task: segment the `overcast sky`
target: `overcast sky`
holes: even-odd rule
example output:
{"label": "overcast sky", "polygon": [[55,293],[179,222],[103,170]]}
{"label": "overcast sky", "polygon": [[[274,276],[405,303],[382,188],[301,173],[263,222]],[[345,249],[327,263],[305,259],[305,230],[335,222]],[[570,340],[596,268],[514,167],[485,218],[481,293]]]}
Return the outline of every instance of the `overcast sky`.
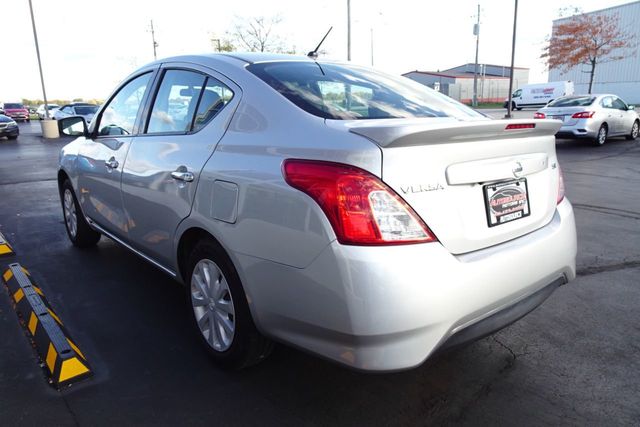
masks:
{"label": "overcast sky", "polygon": [[[323,46],[331,58],[346,60],[346,0],[293,1],[289,0],[234,0],[230,2],[203,0],[166,1],[162,0],[33,0],[48,98],[105,98],[126,75],[154,58],[148,21],[154,20],[159,58],[181,54],[213,51],[211,38],[222,36],[231,28],[235,17],[280,15],[282,19],[277,31],[301,52],[312,50],[330,26],[335,28]],[[439,70],[474,61],[475,45],[472,29],[478,1],[465,0],[429,1],[407,0],[352,0],[352,61],[362,64],[371,64],[370,34],[373,27],[375,67],[398,74],[413,70]],[[27,0],[14,0],[2,6],[2,29],[5,51],[0,68],[0,103],[26,98],[42,98]],[[558,17],[559,8],[578,4],[585,12],[631,2],[627,0],[588,0],[572,1],[520,0],[515,66],[531,68],[530,82],[544,82],[547,77],[539,58],[545,38],[551,31],[552,20]],[[482,0],[479,62],[509,65],[510,59],[513,0]]]}

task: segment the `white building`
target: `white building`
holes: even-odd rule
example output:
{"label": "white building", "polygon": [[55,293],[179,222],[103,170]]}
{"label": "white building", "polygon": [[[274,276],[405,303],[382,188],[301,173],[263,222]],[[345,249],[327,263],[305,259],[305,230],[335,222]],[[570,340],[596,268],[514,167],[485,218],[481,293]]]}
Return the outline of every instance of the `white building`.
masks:
{"label": "white building", "polygon": [[[622,60],[600,64],[596,66],[592,93],[612,93],[619,96],[627,102],[636,105],[640,104],[640,45],[634,54]],[[623,31],[635,34],[635,41],[640,44],[640,0],[631,3],[587,13],[591,15],[618,15],[619,23]],[[575,92],[579,94],[588,92],[591,65],[578,65],[563,73],[558,69],[549,69],[549,81],[572,80],[575,86]],[[568,17],[553,21],[554,28],[559,24],[572,18]]]}
{"label": "white building", "polygon": [[[471,103],[473,95],[473,88],[475,64],[470,63],[438,72],[424,71],[411,71],[402,75],[427,86],[428,86],[464,103]],[[478,102],[485,102],[502,103],[508,96],[510,67],[486,64],[478,64]],[[514,67],[513,91],[528,83],[529,73],[529,68]]]}

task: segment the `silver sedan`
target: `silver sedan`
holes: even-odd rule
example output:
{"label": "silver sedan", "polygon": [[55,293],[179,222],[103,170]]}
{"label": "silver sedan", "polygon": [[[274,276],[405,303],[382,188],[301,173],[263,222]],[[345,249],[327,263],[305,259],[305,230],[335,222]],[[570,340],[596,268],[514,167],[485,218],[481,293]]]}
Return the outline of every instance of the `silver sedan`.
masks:
{"label": "silver sedan", "polygon": [[[61,152],[58,182],[68,239],[77,247],[91,247],[106,235],[185,285],[192,328],[213,359],[226,366],[244,367],[264,359],[277,340],[359,370],[392,371],[418,366],[431,355],[490,334],[527,314],[551,295],[557,287],[575,278],[576,234],[572,206],[566,198],[553,138],[561,123],[549,120],[492,120],[455,101],[412,80],[349,64],[285,55],[231,53],[162,59],[136,71],[109,97],[88,128],[78,116],[60,121],[63,133],[80,135]],[[127,275],[114,264],[114,275]]]}
{"label": "silver sedan", "polygon": [[598,146],[604,144],[609,137],[624,136],[631,141],[638,137],[640,126],[640,118],[633,105],[628,105],[620,98],[615,95],[609,94],[593,95],[595,94],[569,96],[556,99],[534,114],[534,118],[543,119],[554,119],[562,121],[562,126],[557,135],[563,137],[592,139]]}

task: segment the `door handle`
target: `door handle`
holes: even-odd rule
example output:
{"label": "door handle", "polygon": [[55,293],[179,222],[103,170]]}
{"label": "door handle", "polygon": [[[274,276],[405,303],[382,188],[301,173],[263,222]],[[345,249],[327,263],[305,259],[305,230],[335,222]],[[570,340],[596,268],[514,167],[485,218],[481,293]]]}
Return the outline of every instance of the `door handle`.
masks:
{"label": "door handle", "polygon": [[178,171],[171,172],[171,176],[175,179],[181,181],[188,182],[192,182],[195,178],[193,173],[186,171],[182,171],[178,170]]}
{"label": "door handle", "polygon": [[109,169],[114,169],[118,168],[119,164],[117,160],[113,157],[112,156],[109,160],[105,161],[105,166]]}

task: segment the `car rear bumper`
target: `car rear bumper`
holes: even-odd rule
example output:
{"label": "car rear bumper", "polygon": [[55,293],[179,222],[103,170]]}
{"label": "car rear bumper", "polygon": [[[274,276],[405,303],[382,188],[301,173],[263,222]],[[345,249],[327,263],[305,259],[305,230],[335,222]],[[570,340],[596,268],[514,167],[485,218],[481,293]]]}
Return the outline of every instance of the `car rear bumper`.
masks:
{"label": "car rear bumper", "polygon": [[376,371],[397,371],[420,365],[434,352],[492,332],[513,322],[537,306],[559,285],[575,278],[576,235],[573,209],[566,199],[559,205],[552,221],[543,228],[508,242],[481,250],[457,256],[450,254],[440,243],[379,247],[346,246],[333,242],[306,268],[300,269],[235,253],[256,326],[266,335],[359,370]]}
{"label": "car rear bumper", "polygon": [[585,119],[577,119],[574,124],[568,125],[563,125],[555,136],[561,137],[574,138],[595,138],[598,133],[601,123],[599,122],[594,122],[593,120]]}

